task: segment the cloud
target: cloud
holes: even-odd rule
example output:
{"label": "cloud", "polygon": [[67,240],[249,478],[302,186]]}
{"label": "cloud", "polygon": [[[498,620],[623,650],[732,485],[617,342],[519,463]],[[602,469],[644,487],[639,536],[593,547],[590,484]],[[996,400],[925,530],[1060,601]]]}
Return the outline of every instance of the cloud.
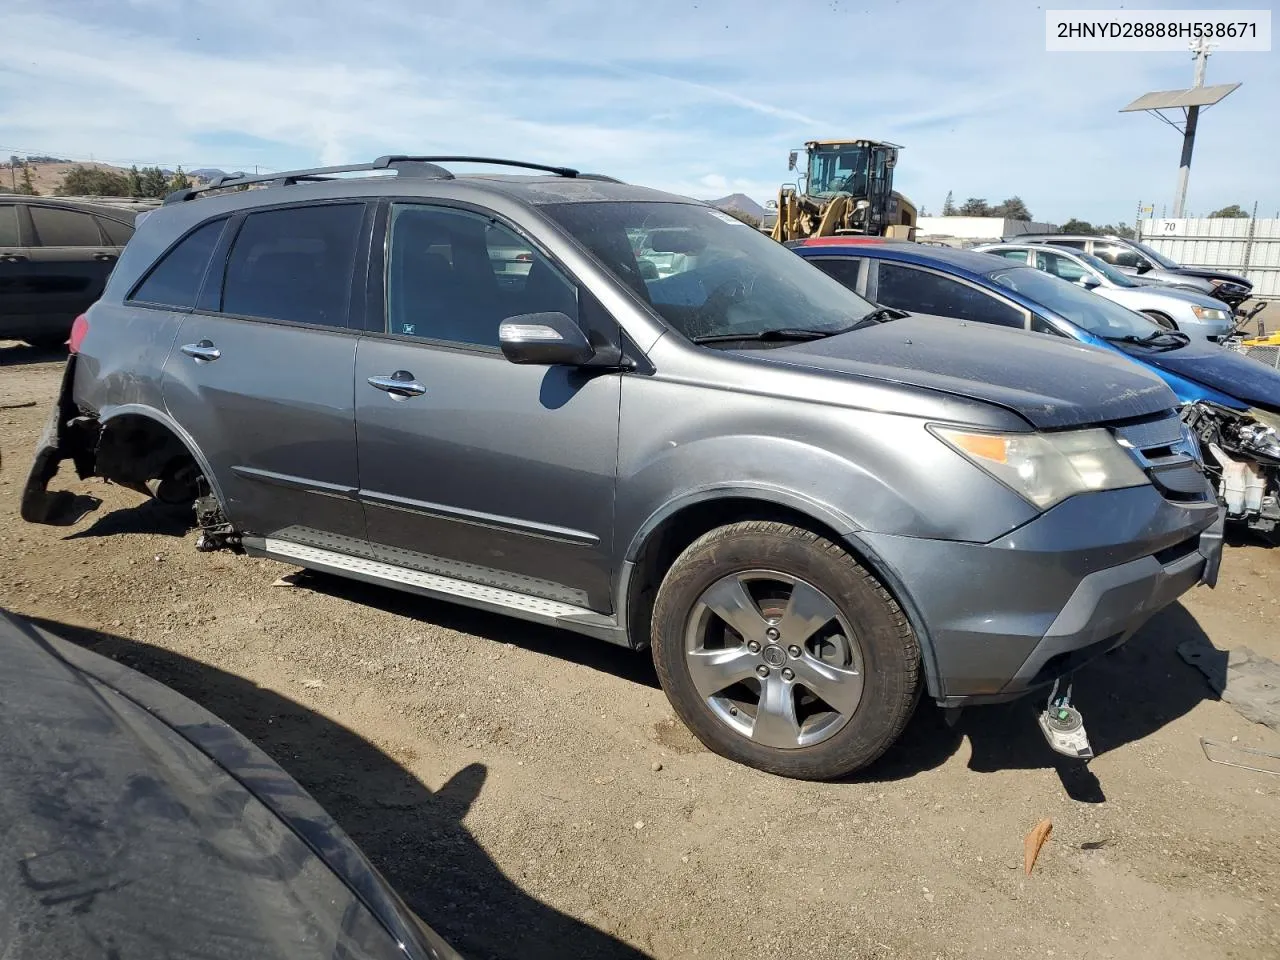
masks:
{"label": "cloud", "polygon": [[[0,149],[168,164],[280,168],[365,159],[387,152],[476,153],[572,165],[698,197],[740,191],[764,202],[787,180],[786,151],[811,138],[866,136],[904,143],[897,187],[932,210],[948,191],[996,200],[1018,193],[1041,219],[1129,220],[1136,204],[1172,194],[1178,146],[1176,134],[1146,117],[1116,113],[1132,95],[1190,83],[1190,59],[1179,54],[1046,54],[1042,9],[1008,0],[968,8],[936,0],[852,5],[824,0],[750,6],[721,0],[652,0],[642,8],[592,5],[586,0],[486,0],[483,17],[462,0],[389,0],[361,6],[335,0],[136,0],[108,6],[85,0],[11,0],[0,36]],[[1269,159],[1280,138],[1268,91],[1280,88],[1280,70],[1267,55],[1220,54],[1210,60],[1210,80],[1243,79],[1245,86],[1206,116],[1191,178],[1192,209],[1258,200],[1279,206]]]}

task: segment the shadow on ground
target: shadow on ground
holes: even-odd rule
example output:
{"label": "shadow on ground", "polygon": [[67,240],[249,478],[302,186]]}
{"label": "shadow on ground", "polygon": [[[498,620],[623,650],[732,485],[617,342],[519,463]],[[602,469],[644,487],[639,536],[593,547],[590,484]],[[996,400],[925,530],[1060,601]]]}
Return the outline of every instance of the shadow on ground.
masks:
{"label": "shadow on ground", "polygon": [[[1202,675],[1185,664],[1176,650],[1186,640],[1209,642],[1195,617],[1178,602],[1153,617],[1128,643],[1082,668],[1074,676],[1073,702],[1081,712],[1095,752],[1098,756],[1146,737],[1215,696]],[[1035,722],[1048,691],[1013,703],[964,710],[953,728],[944,723],[942,712],[923,703],[898,744],[858,780],[897,780],[944,763],[968,737],[971,747],[970,769],[978,772],[1055,767],[1069,796],[1083,802],[1104,802],[1104,786],[1085,764],[1052,753]]]}
{"label": "shadow on ground", "polygon": [[162,682],[219,716],[264,750],[321,803],[422,918],[471,960],[484,958],[642,960],[645,955],[610,936],[532,898],[505,876],[461,822],[484,785],[488,770],[476,763],[457,771],[443,787],[433,792],[389,755],[356,734],[297,703],[241,678],[166,650],[117,636],[54,621],[31,619],[34,624],[102,655],[109,656]]}
{"label": "shadow on ground", "polygon": [[98,516],[90,526],[70,534],[62,539],[69,540],[110,536],[122,534],[141,534],[185,537],[194,525],[194,516],[191,510],[181,511],[152,499],[141,499],[137,505],[113,510]]}

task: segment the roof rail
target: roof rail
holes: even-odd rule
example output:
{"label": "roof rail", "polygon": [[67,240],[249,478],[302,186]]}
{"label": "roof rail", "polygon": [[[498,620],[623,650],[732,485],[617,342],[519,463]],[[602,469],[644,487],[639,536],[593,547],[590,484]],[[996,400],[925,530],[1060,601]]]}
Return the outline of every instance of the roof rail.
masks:
{"label": "roof rail", "polygon": [[453,179],[454,175],[438,163],[479,163],[542,171],[569,178],[580,178],[611,182],[620,182],[613,178],[596,174],[583,174],[574,169],[512,160],[473,156],[432,156],[386,155],[366,163],[287,171],[250,176],[240,172],[217,177],[201,187],[187,188],[172,192],[164,198],[164,204],[184,202],[204,193],[227,188],[264,184],[271,186],[289,186],[301,181],[317,181],[331,179],[336,174],[392,170],[400,177],[424,177],[436,179]]}

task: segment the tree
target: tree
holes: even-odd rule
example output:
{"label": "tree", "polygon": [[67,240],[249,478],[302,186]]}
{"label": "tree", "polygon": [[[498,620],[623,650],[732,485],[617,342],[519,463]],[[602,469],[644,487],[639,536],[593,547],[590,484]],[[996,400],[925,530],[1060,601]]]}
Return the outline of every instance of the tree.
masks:
{"label": "tree", "polygon": [[1230,218],[1234,219],[1241,218],[1249,218],[1249,213],[1244,210],[1237,204],[1232,204],[1208,214],[1208,218]]}
{"label": "tree", "polygon": [[133,165],[126,175],[130,197],[139,198],[144,197],[144,192],[142,178],[137,166]]}
{"label": "tree", "polygon": [[142,197],[161,199],[169,192],[168,186],[170,180],[159,167],[148,167],[141,170],[142,192]]}
{"label": "tree", "polygon": [[18,185],[16,190],[17,194],[32,196],[38,195],[32,180],[30,165],[24,161],[21,165],[21,180]]}
{"label": "tree", "polygon": [[1030,222],[1034,218],[1020,197],[1016,195],[1005,200],[990,210],[990,215],[1018,221]]}
{"label": "tree", "polygon": [[723,212],[752,227],[758,229],[760,225],[759,219],[751,214],[736,208],[731,207],[723,210]]}
{"label": "tree", "polygon": [[959,215],[964,216],[985,217],[991,215],[991,209],[984,198],[976,198],[970,197],[960,207],[958,211]]}
{"label": "tree", "polygon": [[956,215],[956,209],[953,200],[953,193],[949,190],[946,196],[942,210],[942,216],[952,216]]}
{"label": "tree", "polygon": [[1068,234],[1091,234],[1095,232],[1093,225],[1087,221],[1080,220],[1073,217],[1060,226],[1060,232]]}
{"label": "tree", "polygon": [[63,196],[129,196],[128,181],[124,174],[117,171],[95,167],[87,167],[77,164],[65,173],[61,182],[55,192]]}
{"label": "tree", "polygon": [[187,189],[192,186],[192,182],[179,165],[169,182],[168,189],[170,192],[178,190]]}

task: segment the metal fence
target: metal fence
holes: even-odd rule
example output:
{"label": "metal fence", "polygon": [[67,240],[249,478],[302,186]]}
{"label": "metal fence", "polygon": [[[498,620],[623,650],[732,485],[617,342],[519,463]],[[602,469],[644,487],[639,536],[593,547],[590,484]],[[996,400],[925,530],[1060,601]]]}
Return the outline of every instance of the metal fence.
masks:
{"label": "metal fence", "polygon": [[1145,219],[1138,222],[1139,239],[1184,266],[1215,268],[1245,276],[1254,283],[1254,296],[1262,298],[1280,297],[1280,219],[1226,218],[1188,218],[1184,219]]}

